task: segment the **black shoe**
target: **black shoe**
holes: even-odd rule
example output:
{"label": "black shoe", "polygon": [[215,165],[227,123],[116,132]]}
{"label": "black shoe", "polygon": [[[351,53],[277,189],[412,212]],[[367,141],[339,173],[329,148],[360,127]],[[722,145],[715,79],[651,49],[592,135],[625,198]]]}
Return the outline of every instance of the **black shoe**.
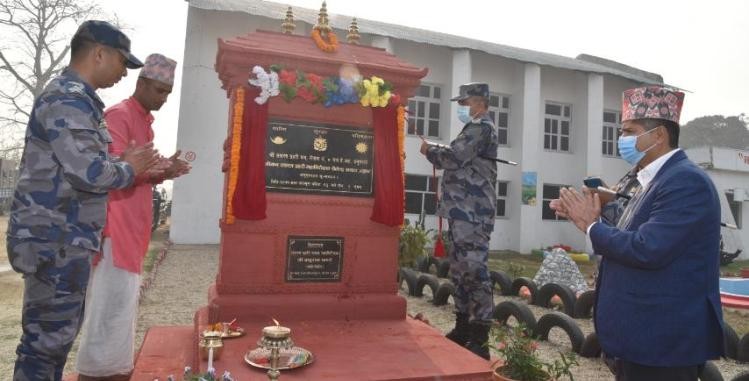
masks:
{"label": "black shoe", "polygon": [[449,332],[446,336],[447,338],[461,346],[465,346],[469,340],[470,336],[469,316],[468,314],[456,313],[456,321],[455,328]]}
{"label": "black shoe", "polygon": [[478,323],[471,323],[469,327],[470,337],[468,345],[465,347],[478,356],[488,360],[490,359],[490,352],[487,344],[490,325]]}

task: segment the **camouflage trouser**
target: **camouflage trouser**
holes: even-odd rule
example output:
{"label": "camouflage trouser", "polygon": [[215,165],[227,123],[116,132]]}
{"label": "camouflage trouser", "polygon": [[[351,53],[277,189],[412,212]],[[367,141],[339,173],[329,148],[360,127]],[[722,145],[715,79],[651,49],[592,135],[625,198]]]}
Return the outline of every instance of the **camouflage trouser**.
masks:
{"label": "camouflage trouser", "polygon": [[489,241],[493,226],[489,224],[479,224],[458,220],[449,219],[449,233],[452,246],[449,256],[450,262],[450,277],[456,287],[454,298],[457,312],[471,315],[471,321],[485,323],[492,322],[493,304],[492,286],[487,266]]}
{"label": "camouflage trouser", "polygon": [[81,326],[83,315],[85,297],[91,265],[92,252],[86,249],[66,245],[8,238],[8,256],[38,256],[40,260],[35,273],[23,273],[25,284],[22,317],[22,337],[16,350],[17,356],[13,381],[42,381],[61,380],[68,354]]}

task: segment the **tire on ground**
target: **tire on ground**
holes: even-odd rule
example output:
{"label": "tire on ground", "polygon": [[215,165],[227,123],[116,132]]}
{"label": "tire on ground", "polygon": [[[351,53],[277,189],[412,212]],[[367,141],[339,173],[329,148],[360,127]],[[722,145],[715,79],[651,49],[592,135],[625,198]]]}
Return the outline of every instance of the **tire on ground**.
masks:
{"label": "tire on ground", "polygon": [[455,291],[455,287],[451,282],[447,281],[440,284],[438,289],[433,300],[433,304],[436,306],[441,306],[447,304],[448,298],[453,295],[454,295]]}
{"label": "tire on ground", "polygon": [[515,300],[506,300],[495,306],[493,313],[494,318],[499,324],[506,325],[509,317],[513,317],[520,323],[524,324],[529,334],[535,331],[537,323],[533,313],[526,304]]}
{"label": "tire on ground", "polygon": [[530,299],[529,303],[534,304],[538,293],[538,289],[535,283],[532,279],[525,277],[520,277],[515,279],[512,283],[512,295],[520,295],[519,291],[523,286],[527,287],[530,293]]}
{"label": "tire on ground", "polygon": [[417,275],[413,270],[406,268],[401,268],[399,272],[401,282],[405,281],[408,288],[408,295],[413,296],[416,289]]}
{"label": "tire on ground", "polygon": [[439,282],[438,278],[431,274],[422,273],[417,279],[415,291],[414,296],[421,297],[423,296],[423,290],[425,286],[429,286],[432,292],[433,297],[436,294],[439,288]]}
{"label": "tire on ground", "polygon": [[749,362],[749,332],[743,336],[743,338],[738,342],[737,349],[737,357],[736,359],[740,362]]}
{"label": "tire on ground", "polygon": [[563,303],[564,313],[572,317],[574,316],[574,310],[576,298],[574,291],[565,285],[554,283],[548,283],[541,287],[536,298],[536,305],[547,308],[550,306],[550,302],[554,295],[559,296]]}
{"label": "tire on ground", "polygon": [[580,353],[580,350],[585,337],[580,328],[577,324],[574,319],[567,315],[557,311],[553,311],[541,317],[536,324],[535,336],[542,340],[548,340],[548,336],[551,329],[555,327],[558,327],[564,330],[567,334],[570,340],[572,351],[576,353]]}
{"label": "tire on ground", "polygon": [[501,295],[507,296],[512,294],[512,281],[511,277],[507,274],[501,271],[490,271],[489,274],[494,288],[499,287]]}
{"label": "tire on ground", "polygon": [[447,278],[449,273],[450,267],[450,261],[446,258],[444,258],[439,260],[439,264],[437,268],[437,277],[442,278]]}
{"label": "tire on ground", "polygon": [[432,273],[431,270],[432,266],[434,266],[434,270],[433,274],[436,274],[438,271],[441,259],[433,256],[428,256],[429,260],[426,271],[424,272]]}
{"label": "tire on ground", "polygon": [[725,357],[732,359],[737,359],[737,351],[739,339],[737,334],[733,328],[726,322],[724,320],[723,327],[724,345]]}
{"label": "tire on ground", "polygon": [[711,361],[707,361],[704,366],[698,377],[700,381],[722,381],[724,380],[719,370],[715,364]]}
{"label": "tire on ground", "polygon": [[418,259],[417,262],[417,270],[421,272],[427,273],[429,272],[429,268],[431,261],[431,256],[426,255],[428,256],[423,256]]}
{"label": "tire on ground", "polygon": [[596,290],[589,290],[580,294],[577,298],[575,303],[574,312],[574,317],[582,319],[583,318],[592,318],[594,305],[596,296]]}
{"label": "tire on ground", "polygon": [[601,350],[599,342],[597,338],[596,332],[592,332],[585,338],[580,348],[580,352],[579,353],[581,357],[590,358],[598,358],[601,354]]}

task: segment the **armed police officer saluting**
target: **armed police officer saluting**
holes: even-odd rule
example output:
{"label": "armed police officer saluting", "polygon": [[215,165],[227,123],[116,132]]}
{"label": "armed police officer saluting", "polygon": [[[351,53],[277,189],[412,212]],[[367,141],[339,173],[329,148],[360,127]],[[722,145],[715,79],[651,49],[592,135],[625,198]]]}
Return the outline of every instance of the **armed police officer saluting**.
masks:
{"label": "armed police officer saluting", "polygon": [[489,352],[486,344],[492,318],[493,304],[492,287],[487,266],[489,242],[494,225],[496,202],[497,165],[495,161],[498,145],[498,133],[488,113],[489,87],[484,83],[469,83],[460,86],[459,95],[450,100],[459,102],[458,117],[465,125],[460,133],[447,147],[424,140],[420,151],[438,169],[443,169],[442,194],[437,214],[448,219],[452,249],[449,254],[451,279],[455,285],[456,326],[446,337],[482,357],[489,360]]}

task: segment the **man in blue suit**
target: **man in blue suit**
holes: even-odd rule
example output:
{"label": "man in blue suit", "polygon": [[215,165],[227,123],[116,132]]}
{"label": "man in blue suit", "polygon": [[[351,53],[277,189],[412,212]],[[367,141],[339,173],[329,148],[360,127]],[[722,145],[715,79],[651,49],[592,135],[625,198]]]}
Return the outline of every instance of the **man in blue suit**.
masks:
{"label": "man in blue suit", "polygon": [[586,189],[582,193],[570,188],[561,190],[560,199],[551,203],[558,215],[567,218],[590,237],[595,252],[603,257],[599,272],[594,322],[601,347],[618,380],[656,381],[695,380],[707,360],[723,355],[722,316],[718,284],[719,275],[720,205],[715,187],[705,172],[689,160],[684,152],[678,148],[679,118],[684,94],[658,85],[626,90],[623,95],[622,134],[618,144],[622,158],[641,169],[636,173],[641,186],[629,203],[615,226],[599,220],[601,208],[599,195]]}

